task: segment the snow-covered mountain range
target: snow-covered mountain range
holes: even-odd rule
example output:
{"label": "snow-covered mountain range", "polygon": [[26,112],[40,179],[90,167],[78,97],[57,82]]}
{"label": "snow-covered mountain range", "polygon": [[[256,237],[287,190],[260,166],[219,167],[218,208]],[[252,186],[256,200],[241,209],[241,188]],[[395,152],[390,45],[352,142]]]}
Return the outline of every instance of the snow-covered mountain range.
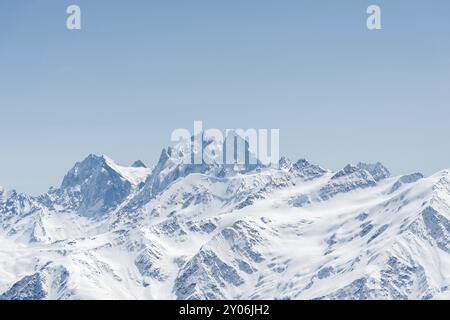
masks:
{"label": "snow-covered mountain range", "polygon": [[59,188],[51,188],[46,194],[36,197],[0,188],[0,299],[446,299],[450,298],[450,170],[443,170],[428,178],[419,173],[393,177],[381,163],[349,165],[335,173],[303,160],[292,162],[282,157],[279,169],[267,168],[259,164],[238,167],[216,164],[188,165],[181,160],[190,154],[185,145],[181,144],[162,151],[159,161],[151,170],[139,160],[129,167],[119,165],[106,156],[91,155],[74,166],[64,178]]}

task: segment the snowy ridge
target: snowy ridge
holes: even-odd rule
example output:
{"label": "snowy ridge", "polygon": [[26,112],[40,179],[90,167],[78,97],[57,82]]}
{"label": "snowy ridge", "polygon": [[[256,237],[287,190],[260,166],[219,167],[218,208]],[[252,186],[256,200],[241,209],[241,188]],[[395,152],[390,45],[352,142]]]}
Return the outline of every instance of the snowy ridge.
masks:
{"label": "snowy ridge", "polygon": [[0,299],[438,299],[450,299],[450,172],[446,169],[430,177],[417,173],[393,178],[381,163],[349,165],[337,172],[326,170],[303,159],[295,162],[282,157],[279,169],[245,166],[237,170],[217,163],[211,164],[186,165],[181,160],[187,153],[182,144],[162,151],[160,162],[151,170],[140,161],[129,167],[120,166],[108,157],[91,155],[74,166],[65,177],[61,186],[39,197],[33,197],[0,188]]}

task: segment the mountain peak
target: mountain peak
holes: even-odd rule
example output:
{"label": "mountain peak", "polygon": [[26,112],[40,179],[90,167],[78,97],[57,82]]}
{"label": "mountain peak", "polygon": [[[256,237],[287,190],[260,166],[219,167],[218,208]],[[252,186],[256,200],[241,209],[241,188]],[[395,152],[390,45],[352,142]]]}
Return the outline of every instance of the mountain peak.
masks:
{"label": "mountain peak", "polygon": [[369,163],[365,163],[359,162],[357,165],[358,168],[368,171],[373,177],[377,182],[378,182],[385,179],[390,177],[390,172],[381,162],[373,163],[375,164]]}
{"label": "mountain peak", "polygon": [[73,168],[68,172],[64,178],[62,183],[61,188],[64,189],[76,186],[85,182],[88,178],[96,173],[103,168],[104,169],[108,167],[108,163],[110,159],[103,155],[89,154],[84,160],[77,162]]}
{"label": "mountain peak", "polygon": [[299,159],[295,164],[295,165],[298,169],[302,169],[307,167],[311,165],[310,162],[303,158],[304,159]]}
{"label": "mountain peak", "polygon": [[401,176],[394,184],[391,189],[389,193],[392,193],[396,191],[406,184],[410,184],[418,181],[424,178],[424,176],[422,173],[418,172],[416,173],[410,174]]}
{"label": "mountain peak", "polygon": [[134,162],[131,166],[131,167],[136,168],[147,168],[147,166],[140,160],[138,160]]}
{"label": "mountain peak", "polygon": [[357,166],[355,166],[351,164],[347,164],[344,168],[334,174],[331,179],[336,180],[344,177],[355,176],[360,177],[366,179],[371,179],[373,178],[370,173],[370,172],[364,169]]}
{"label": "mountain peak", "polygon": [[280,161],[280,169],[287,170],[296,176],[306,180],[311,180],[323,176],[326,172],[326,170],[317,165],[312,164],[305,159],[299,159],[297,162],[293,163],[289,160],[283,157]]}
{"label": "mountain peak", "polygon": [[69,207],[83,215],[90,216],[107,213],[115,208],[121,203],[137,188],[143,183],[150,173],[149,169],[141,167],[128,167],[120,166],[110,158],[104,155],[89,154],[84,160],[77,162],[73,168],[68,172],[64,178],[60,188],[52,193],[59,198],[58,202],[70,202]]}
{"label": "mountain peak", "polygon": [[279,168],[283,170],[290,170],[292,166],[292,162],[289,158],[282,156],[279,161]]}
{"label": "mountain peak", "polygon": [[331,179],[336,179],[354,174],[357,174],[362,176],[369,175],[377,182],[390,177],[390,173],[388,169],[383,165],[379,162],[374,164],[366,163],[359,162],[356,166],[349,164],[335,174]]}

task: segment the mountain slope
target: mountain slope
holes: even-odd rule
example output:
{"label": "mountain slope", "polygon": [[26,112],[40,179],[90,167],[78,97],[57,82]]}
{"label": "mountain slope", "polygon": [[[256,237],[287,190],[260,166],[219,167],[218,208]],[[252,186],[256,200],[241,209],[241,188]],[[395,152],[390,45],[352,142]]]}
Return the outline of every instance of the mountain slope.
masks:
{"label": "mountain slope", "polygon": [[152,171],[140,163],[130,167],[121,167],[105,156],[91,156],[79,163],[66,175],[60,188],[52,190],[37,198],[0,189],[0,299],[332,299],[441,299],[450,297],[450,174],[447,169],[427,178],[419,173],[400,177],[391,177],[389,171],[379,163],[350,165],[335,173],[303,160],[292,162],[284,158],[280,159],[280,170],[255,166],[235,170],[219,164],[193,166],[177,163],[174,155],[180,156],[179,147],[165,152]]}

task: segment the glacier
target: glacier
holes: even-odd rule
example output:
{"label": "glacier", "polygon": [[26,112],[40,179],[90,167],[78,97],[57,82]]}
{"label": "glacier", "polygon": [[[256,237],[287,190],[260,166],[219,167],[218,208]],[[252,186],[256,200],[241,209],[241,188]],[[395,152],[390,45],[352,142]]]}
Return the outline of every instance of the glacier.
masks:
{"label": "glacier", "polygon": [[107,156],[91,155],[79,162],[66,174],[59,188],[52,188],[45,194],[35,197],[0,187],[0,300],[83,299],[421,299],[450,299],[450,170],[443,170],[429,177],[416,173],[394,177],[381,163],[348,165],[335,173],[303,159],[294,162],[281,157],[279,168],[245,164],[236,170],[233,166],[217,163],[187,164],[182,161],[188,156],[184,143],[163,150],[157,164],[151,168],[138,160],[130,166],[119,165]]}

